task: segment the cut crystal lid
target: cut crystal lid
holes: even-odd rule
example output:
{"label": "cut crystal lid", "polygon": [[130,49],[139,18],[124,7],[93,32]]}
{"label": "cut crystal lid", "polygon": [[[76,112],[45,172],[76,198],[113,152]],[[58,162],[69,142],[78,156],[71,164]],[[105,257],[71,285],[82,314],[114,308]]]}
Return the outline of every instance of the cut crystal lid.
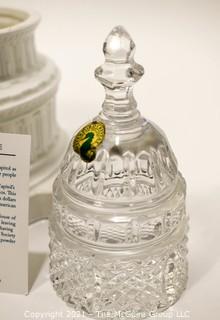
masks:
{"label": "cut crystal lid", "polygon": [[61,166],[61,176],[63,184],[67,191],[77,198],[91,201],[119,201],[129,204],[138,201],[146,201],[151,202],[162,194],[168,192],[176,180],[177,176],[177,162],[164,134],[156,125],[142,117],[136,107],[136,102],[133,96],[133,85],[144,73],[144,69],[134,61],[135,44],[125,29],[118,25],[111,31],[106,40],[103,47],[105,58],[105,63],[96,69],[95,76],[105,88],[106,96],[100,114],[77,131],[74,135]]}

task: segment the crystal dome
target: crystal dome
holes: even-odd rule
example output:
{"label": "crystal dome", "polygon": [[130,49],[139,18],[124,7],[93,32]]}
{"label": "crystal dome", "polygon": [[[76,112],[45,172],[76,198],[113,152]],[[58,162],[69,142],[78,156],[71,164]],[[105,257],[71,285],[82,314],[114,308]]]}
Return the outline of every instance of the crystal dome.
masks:
{"label": "crystal dome", "polygon": [[103,49],[105,56],[105,63],[97,69],[95,73],[96,77],[103,85],[106,91],[106,98],[103,104],[103,110],[93,121],[104,123],[106,128],[104,140],[97,150],[95,159],[90,162],[85,162],[73,149],[73,143],[75,134],[71,142],[61,167],[61,173],[65,186],[75,194],[98,200],[108,200],[123,201],[132,198],[132,201],[148,199],[152,201],[152,197],[157,197],[167,189],[177,177],[177,163],[174,155],[163,132],[154,124],[142,117],[136,107],[136,103],[132,94],[132,85],[143,75],[144,71],[142,67],[134,62],[133,57],[135,46],[130,37],[123,27],[120,26],[113,29],[107,38],[104,44]]}
{"label": "crystal dome", "polygon": [[177,165],[176,160],[165,137],[155,125],[148,121],[142,127],[141,132],[131,141],[121,140],[116,132],[106,132],[105,140],[97,152],[95,160],[88,163],[82,160],[78,154],[72,150],[72,141],[70,144],[61,168],[61,173],[65,184],[74,192],[89,197],[94,197],[97,199],[126,200],[132,196],[132,201],[137,200],[155,197],[159,195],[167,189],[177,177]]}

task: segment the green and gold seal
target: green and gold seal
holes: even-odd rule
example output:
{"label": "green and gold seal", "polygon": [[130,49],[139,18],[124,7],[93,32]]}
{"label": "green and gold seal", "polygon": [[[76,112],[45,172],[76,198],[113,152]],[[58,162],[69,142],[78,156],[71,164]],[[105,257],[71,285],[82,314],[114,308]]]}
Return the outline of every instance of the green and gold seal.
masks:
{"label": "green and gold seal", "polygon": [[104,123],[97,121],[93,121],[82,128],[76,135],[73,142],[73,147],[74,151],[80,155],[81,159],[85,161],[86,162],[90,162],[94,160],[96,156],[96,150],[101,143],[103,142],[105,134],[105,127]]}

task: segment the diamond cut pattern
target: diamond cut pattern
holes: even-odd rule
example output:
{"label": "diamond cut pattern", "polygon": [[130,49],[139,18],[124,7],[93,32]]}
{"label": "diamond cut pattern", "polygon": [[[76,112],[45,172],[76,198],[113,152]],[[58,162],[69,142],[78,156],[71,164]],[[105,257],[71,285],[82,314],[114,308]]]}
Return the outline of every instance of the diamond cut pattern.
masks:
{"label": "diamond cut pattern", "polygon": [[135,312],[144,312],[161,311],[160,308],[166,308],[177,300],[185,286],[187,278],[186,245],[186,240],[185,238],[175,247],[165,249],[157,255],[145,257],[141,259],[137,257],[105,259],[100,260],[98,256],[86,253],[79,249],[71,250],[65,249],[56,241],[50,242],[51,251],[50,262],[51,280],[59,295],[67,302],[72,304],[75,309],[85,312],[93,317],[97,317],[97,311],[108,311],[114,313],[117,311]]}

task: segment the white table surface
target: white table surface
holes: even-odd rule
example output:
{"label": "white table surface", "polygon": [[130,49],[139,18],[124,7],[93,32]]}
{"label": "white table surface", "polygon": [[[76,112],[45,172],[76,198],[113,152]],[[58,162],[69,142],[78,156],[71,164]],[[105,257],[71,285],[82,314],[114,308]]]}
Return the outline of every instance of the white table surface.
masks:
{"label": "white table surface", "polygon": [[[146,74],[135,87],[135,95],[140,110],[144,115],[158,124],[166,133],[179,161],[179,167],[186,179],[188,188],[187,209],[190,215],[189,252],[189,280],[187,290],[170,312],[163,315],[161,319],[181,319],[204,320],[210,319],[215,320],[220,319],[220,142],[220,95],[219,91],[220,69],[220,1],[216,0],[202,1],[191,0],[179,1],[149,0],[129,1],[74,0],[70,1],[40,0],[3,0],[0,5],[25,7],[38,10],[42,15],[42,21],[37,32],[37,47],[56,61],[62,72],[62,79],[58,96],[57,111],[59,122],[70,135],[83,123],[91,119],[100,109],[104,94],[102,87],[94,80],[93,73],[95,68],[103,62],[102,45],[104,39],[113,26],[120,24],[124,25],[132,36],[137,46],[136,61],[145,67]],[[0,320],[47,319],[69,319],[71,310],[56,296],[48,279],[48,245],[47,222],[43,221],[30,227],[30,292],[28,296],[21,296],[9,294],[0,294]]]}

